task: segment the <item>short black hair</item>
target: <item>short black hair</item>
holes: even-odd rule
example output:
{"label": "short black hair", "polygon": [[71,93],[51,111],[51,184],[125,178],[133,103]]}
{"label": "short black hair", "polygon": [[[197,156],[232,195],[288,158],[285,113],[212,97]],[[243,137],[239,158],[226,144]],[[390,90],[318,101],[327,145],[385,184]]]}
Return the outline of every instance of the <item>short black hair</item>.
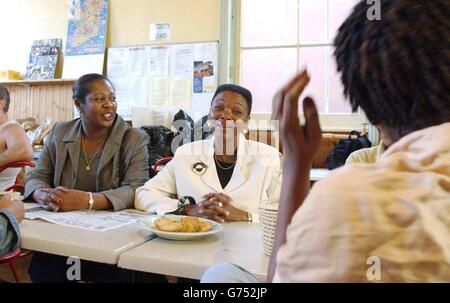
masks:
{"label": "short black hair", "polygon": [[367,12],[370,6],[364,1],[357,4],[350,15],[340,27],[334,42],[337,67],[340,72],[345,94],[349,99],[354,112],[360,107],[364,110],[369,120],[374,124],[382,123],[396,130],[401,136],[404,130],[413,131],[450,121],[450,104],[449,100],[450,82],[450,0],[381,0],[381,20],[368,21]]}
{"label": "short black hair", "polygon": [[114,87],[112,83],[107,77],[100,74],[99,74],[91,73],[93,74],[88,74],[84,75],[81,77],[74,83],[72,88],[73,96],[72,95],[73,100],[78,100],[82,103],[86,102],[85,98],[89,94],[90,84],[95,81],[100,80],[106,81],[108,82]]}
{"label": "short black hair", "polygon": [[216,90],[211,102],[211,106],[215,97],[220,93],[224,91],[231,91],[239,94],[246,100],[248,107],[249,111],[248,113],[250,116],[252,105],[252,96],[251,92],[247,89],[241,86],[233,84],[221,84]]}
{"label": "short black hair", "polygon": [[3,109],[4,112],[7,113],[9,109],[10,101],[10,94],[7,88],[4,86],[0,84],[0,99],[4,100],[5,102],[5,106]]}

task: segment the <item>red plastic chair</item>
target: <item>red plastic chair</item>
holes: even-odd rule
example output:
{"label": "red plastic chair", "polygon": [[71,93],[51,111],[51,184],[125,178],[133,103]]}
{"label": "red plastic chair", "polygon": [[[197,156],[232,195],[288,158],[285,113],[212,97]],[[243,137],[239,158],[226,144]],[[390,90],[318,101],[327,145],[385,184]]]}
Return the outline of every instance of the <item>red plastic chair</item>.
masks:
{"label": "red plastic chair", "polygon": [[166,157],[162,158],[156,161],[153,167],[153,169],[157,174],[158,172],[158,166],[168,163],[173,157]]}
{"label": "red plastic chair", "polygon": [[0,257],[0,264],[4,264],[9,263],[11,270],[17,283],[20,283],[20,280],[18,276],[17,272],[15,268],[15,262],[19,259],[21,250],[19,249],[21,248],[17,248],[16,250],[8,254],[1,256]]}
{"label": "red plastic chair", "polygon": [[23,250],[19,248],[16,249],[16,250],[8,254],[1,256],[0,257],[0,264],[4,264],[9,263],[10,267],[11,270],[14,276],[16,283],[20,283],[20,280],[15,267],[15,262],[19,259],[30,254],[32,252],[28,250]]}
{"label": "red plastic chair", "polygon": [[[5,169],[10,168],[20,168],[28,166],[34,168],[36,164],[30,161],[19,161],[17,162],[10,163],[1,167],[0,168],[0,173],[4,171]],[[20,172],[17,176],[13,185],[3,190],[6,191],[22,191],[24,190],[24,186],[25,185],[20,182],[20,174],[21,176]]]}

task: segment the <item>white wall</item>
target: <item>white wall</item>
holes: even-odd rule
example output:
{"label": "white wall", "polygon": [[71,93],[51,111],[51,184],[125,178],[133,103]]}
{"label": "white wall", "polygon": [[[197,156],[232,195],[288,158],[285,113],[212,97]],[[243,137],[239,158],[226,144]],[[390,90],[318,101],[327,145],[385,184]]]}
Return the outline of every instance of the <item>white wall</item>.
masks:
{"label": "white wall", "polygon": [[[110,0],[110,10],[109,29],[107,41],[107,47],[128,45],[149,44],[149,23],[167,22],[172,23],[172,38],[169,42],[184,42],[220,40],[220,0]],[[62,38],[64,46],[67,28],[67,15],[69,0],[0,0],[0,39],[2,45],[0,49],[0,70],[9,69],[25,72],[32,41],[40,39]],[[57,77],[61,72],[57,70]]]}

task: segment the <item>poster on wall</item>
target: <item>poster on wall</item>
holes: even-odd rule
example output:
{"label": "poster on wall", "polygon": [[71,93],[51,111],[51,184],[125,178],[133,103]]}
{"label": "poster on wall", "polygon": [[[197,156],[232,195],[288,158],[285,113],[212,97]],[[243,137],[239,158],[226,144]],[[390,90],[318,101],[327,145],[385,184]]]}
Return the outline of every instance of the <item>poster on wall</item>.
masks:
{"label": "poster on wall", "polygon": [[215,79],[214,66],[212,61],[194,61],[194,80],[193,93],[209,93],[214,92],[215,88]]}
{"label": "poster on wall", "polygon": [[209,94],[214,93],[217,87],[217,72],[214,67],[217,62],[217,54],[214,43],[206,43],[204,44],[200,44],[195,46],[194,54],[195,54],[194,60],[193,73],[193,93]]}
{"label": "poster on wall", "polygon": [[62,39],[48,39],[44,40],[35,40],[32,45],[26,72],[24,79],[35,80],[50,79],[54,79],[56,67],[58,60],[59,51],[60,51],[62,43]]}
{"label": "poster on wall", "polygon": [[70,0],[68,27],[65,52],[63,74],[63,78],[71,79],[77,78],[88,73],[97,73],[101,74],[103,70],[108,19],[108,10],[109,0]]}

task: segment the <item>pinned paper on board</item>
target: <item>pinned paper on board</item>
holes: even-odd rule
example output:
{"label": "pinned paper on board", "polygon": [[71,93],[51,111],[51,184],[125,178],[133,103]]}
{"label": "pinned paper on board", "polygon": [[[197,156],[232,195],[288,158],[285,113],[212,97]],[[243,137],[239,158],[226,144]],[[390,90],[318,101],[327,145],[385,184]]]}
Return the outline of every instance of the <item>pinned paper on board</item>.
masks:
{"label": "pinned paper on board", "polygon": [[169,106],[174,108],[183,109],[189,108],[191,104],[191,77],[174,77],[171,82],[171,90],[170,101]]}
{"label": "pinned paper on board", "polygon": [[169,76],[169,48],[166,46],[152,46],[147,50],[148,76],[159,77]]}
{"label": "pinned paper on board", "polygon": [[170,87],[170,81],[168,77],[161,77],[157,78],[150,78],[148,87],[149,101],[149,107],[166,107],[169,105]]}
{"label": "pinned paper on board", "polygon": [[171,115],[170,111],[166,109],[154,109],[146,107],[131,107],[131,119],[133,127],[139,128],[140,127],[150,125],[161,125],[165,126],[169,128],[172,122]]}
{"label": "pinned paper on board", "polygon": [[145,47],[131,47],[128,52],[127,69],[127,73],[128,77],[145,77],[146,73],[146,51]]}
{"label": "pinned paper on board", "polygon": [[173,71],[172,74],[176,77],[191,76],[193,71],[194,51],[194,45],[180,45],[182,46],[177,46],[173,49],[174,55]]}

